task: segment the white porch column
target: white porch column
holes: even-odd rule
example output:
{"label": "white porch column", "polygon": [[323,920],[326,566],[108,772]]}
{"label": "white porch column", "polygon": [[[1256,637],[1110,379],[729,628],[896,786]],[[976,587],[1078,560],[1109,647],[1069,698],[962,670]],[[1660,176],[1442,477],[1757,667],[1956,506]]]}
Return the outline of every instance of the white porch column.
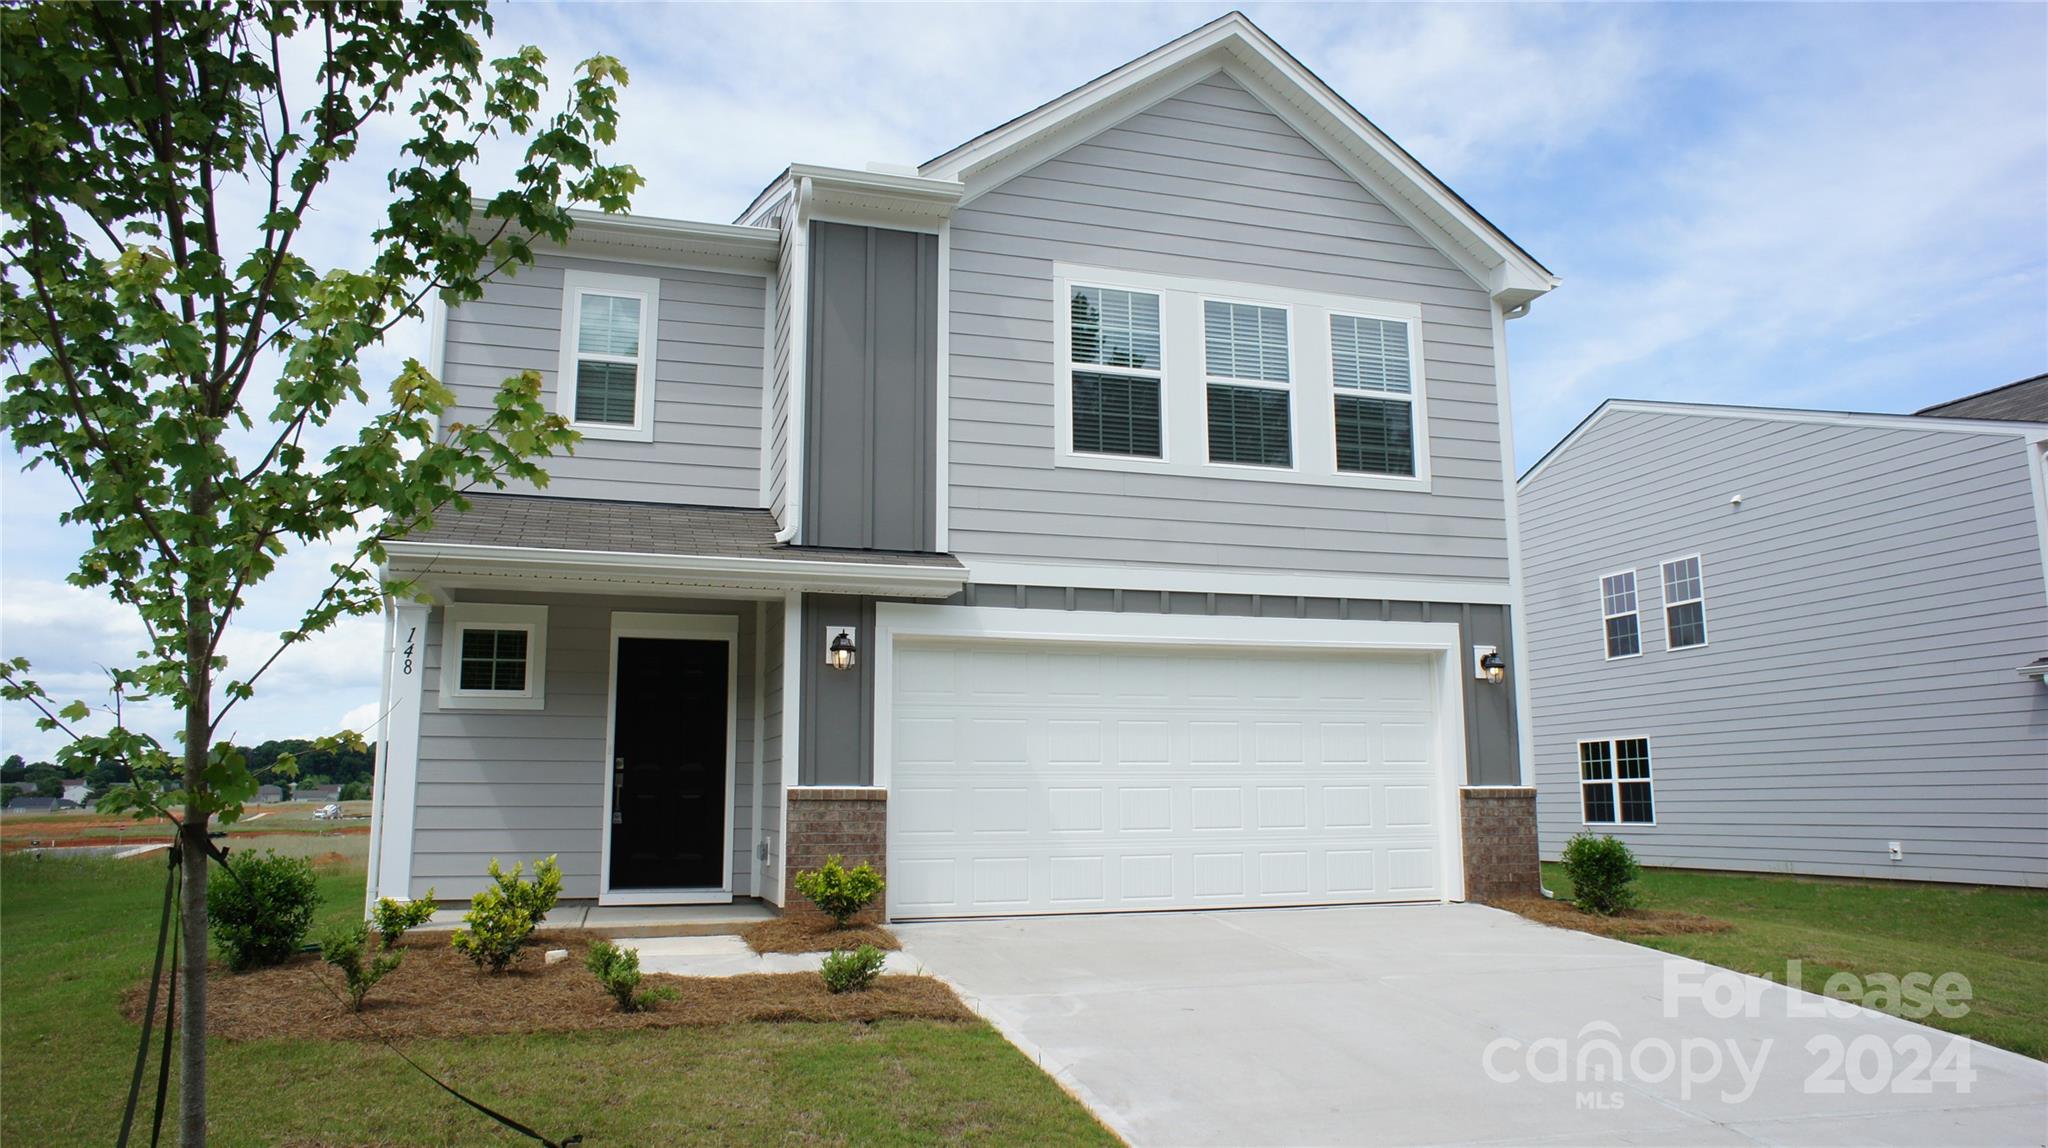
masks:
{"label": "white porch column", "polygon": [[383,725],[385,741],[380,745],[372,848],[376,850],[376,885],[370,896],[408,898],[412,868],[422,689],[430,607],[413,603],[400,603],[395,606],[395,621],[385,669],[389,688]]}

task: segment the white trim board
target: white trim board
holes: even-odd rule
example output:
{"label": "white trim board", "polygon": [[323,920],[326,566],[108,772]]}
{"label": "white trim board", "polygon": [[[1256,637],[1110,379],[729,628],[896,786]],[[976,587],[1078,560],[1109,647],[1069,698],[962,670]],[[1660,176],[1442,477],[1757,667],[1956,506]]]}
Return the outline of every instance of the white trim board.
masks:
{"label": "white trim board", "polygon": [[[443,711],[545,710],[549,609],[544,604],[453,603],[444,608],[440,638],[440,665],[437,709]],[[463,690],[460,686],[461,639],[468,629],[518,630],[528,635],[524,670],[525,686],[521,691]]]}
{"label": "white trim board", "polygon": [[414,850],[414,830],[416,818],[420,727],[430,609],[414,602],[395,605],[391,643],[387,650],[388,692],[376,786],[381,817],[373,828],[373,847],[377,855],[377,880],[371,896],[409,899]]}
{"label": "white trim board", "polygon": [[1222,568],[1070,565],[962,557],[969,582],[977,586],[1007,585],[1264,596],[1338,598],[1482,605],[1513,605],[1514,587],[1508,582],[1411,579],[1367,575],[1301,574]]}
{"label": "white trim board", "polygon": [[[442,561],[472,561],[503,566],[508,573],[518,571],[545,573],[606,571],[618,576],[667,575],[679,578],[703,577],[724,583],[743,578],[747,584],[770,590],[787,588],[797,583],[825,592],[842,586],[888,584],[895,589],[870,591],[877,594],[892,593],[944,597],[966,582],[966,571],[958,567],[797,559],[767,559],[503,546],[486,544],[393,541],[386,546],[391,558]],[[410,572],[418,577],[432,575],[438,568]]]}
{"label": "white trim board", "polygon": [[1459,793],[1467,780],[1463,678],[1467,666],[1457,623],[1087,613],[910,604],[876,603],[875,634],[869,646],[874,672],[874,788],[889,787],[893,753],[893,677],[896,639],[1086,643],[1131,647],[1205,647],[1427,654],[1431,656],[1440,788],[1437,811],[1444,829],[1440,879],[1444,901],[1464,900],[1463,839]]}
{"label": "white trim board", "polygon": [[[729,903],[733,895],[732,818],[736,764],[739,623],[738,616],[615,611],[611,615],[608,642],[605,750],[601,763],[602,810],[598,904],[606,906]],[[610,871],[612,835],[612,771],[617,703],[619,639],[630,637],[724,642],[727,652],[727,676],[725,774],[721,827],[717,835],[722,859],[722,881],[720,889],[612,889]]]}

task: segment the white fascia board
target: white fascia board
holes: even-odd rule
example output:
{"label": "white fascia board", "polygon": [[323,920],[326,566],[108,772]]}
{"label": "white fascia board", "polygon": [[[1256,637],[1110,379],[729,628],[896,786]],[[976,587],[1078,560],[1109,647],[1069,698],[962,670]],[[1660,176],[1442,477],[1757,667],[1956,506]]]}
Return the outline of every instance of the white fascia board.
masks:
{"label": "white fascia board", "polygon": [[395,573],[430,577],[442,571],[438,562],[467,562],[524,575],[566,574],[587,577],[611,574],[624,578],[665,578],[680,584],[744,585],[767,590],[802,589],[823,592],[862,592],[944,597],[963,587],[967,571],[957,568],[866,562],[855,563],[810,559],[767,559],[512,547],[490,545],[399,541],[385,544],[391,557],[409,568]]}
{"label": "white fascia board", "polygon": [[1606,400],[1553,447],[1518,482],[1524,487],[1603,419],[1614,413],[1641,413],[1861,428],[2014,436],[2033,443],[2048,438],[2048,428],[2041,423],[1955,419],[1921,415],[1847,412],[1639,400]]}
{"label": "white fascia board", "polygon": [[978,585],[1007,585],[1291,597],[1341,598],[1496,605],[1512,605],[1515,590],[1511,582],[1486,580],[1409,579],[1364,575],[1352,576],[1183,567],[1063,565],[962,557],[970,581]]}

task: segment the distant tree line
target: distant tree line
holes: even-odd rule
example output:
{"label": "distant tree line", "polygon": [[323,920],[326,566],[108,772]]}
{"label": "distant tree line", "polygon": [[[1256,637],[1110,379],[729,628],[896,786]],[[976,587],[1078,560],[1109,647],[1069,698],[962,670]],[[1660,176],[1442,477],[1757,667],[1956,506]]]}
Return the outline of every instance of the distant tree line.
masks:
{"label": "distant tree line", "polygon": [[[342,786],[342,800],[358,800],[368,798],[375,771],[376,743],[365,743],[361,749],[346,746],[322,747],[312,740],[293,738],[267,741],[252,747],[241,747],[250,768],[261,776],[282,754],[293,754],[297,760],[298,776],[294,781],[280,783],[287,796],[295,789],[331,785]],[[0,806],[20,796],[61,797],[66,772],[48,761],[26,762],[20,754],[12,754],[0,766]],[[81,774],[88,788],[88,806],[114,786],[128,780],[125,770],[114,762],[103,762]]]}

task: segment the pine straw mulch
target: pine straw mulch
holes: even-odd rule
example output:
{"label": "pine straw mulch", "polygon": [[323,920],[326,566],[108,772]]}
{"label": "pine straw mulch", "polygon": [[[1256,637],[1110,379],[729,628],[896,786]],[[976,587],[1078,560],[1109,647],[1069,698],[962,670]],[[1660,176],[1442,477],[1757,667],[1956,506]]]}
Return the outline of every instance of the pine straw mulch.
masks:
{"label": "pine straw mulch", "polygon": [[[538,934],[510,971],[494,977],[449,948],[445,936],[408,937],[401,944],[405,963],[368,992],[358,1024],[348,1013],[341,975],[309,952],[273,968],[235,975],[216,964],[209,980],[208,1028],[211,1035],[232,1040],[287,1038],[357,1041],[376,1039],[376,1032],[392,1038],[477,1036],[491,1034],[707,1026],[754,1022],[869,1022],[888,1019],[968,1021],[976,1018],[945,984],[930,976],[884,975],[868,991],[830,994],[816,973],[752,974],[729,977],[690,977],[648,973],[642,987],[672,986],[680,995],[644,1013],[621,1013],[582,963],[591,934],[562,930]],[[142,981],[123,993],[122,1013],[139,1023],[146,1004],[148,983]],[[569,959],[545,965],[545,949],[569,948]]]}
{"label": "pine straw mulch", "polygon": [[842,929],[835,927],[829,918],[784,917],[769,920],[750,927],[742,935],[753,952],[794,954],[853,949],[865,944],[884,950],[899,950],[901,944],[890,931],[878,925],[855,922]]}
{"label": "pine straw mulch", "polygon": [[1489,902],[1496,907],[1516,913],[1541,924],[1620,939],[1639,937],[1721,933],[1735,928],[1731,923],[1695,914],[1676,911],[1632,909],[1610,918],[1581,911],[1569,901],[1537,897],[1518,897]]}

